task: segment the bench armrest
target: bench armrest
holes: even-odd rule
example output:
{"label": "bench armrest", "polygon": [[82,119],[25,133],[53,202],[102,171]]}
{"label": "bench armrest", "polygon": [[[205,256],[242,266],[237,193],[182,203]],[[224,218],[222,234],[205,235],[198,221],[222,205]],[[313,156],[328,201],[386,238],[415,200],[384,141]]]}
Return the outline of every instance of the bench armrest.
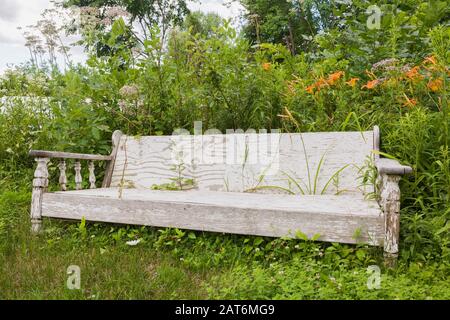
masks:
{"label": "bench armrest", "polygon": [[95,161],[93,160],[102,161],[108,161],[112,159],[112,156],[108,155],[99,155],[89,154],[73,153],[53,151],[35,150],[30,150],[29,155],[33,157],[40,158],[50,158],[71,159],[84,160],[88,160]]}
{"label": "bench armrest", "polygon": [[82,186],[81,164],[81,160],[88,160],[88,162],[90,189],[96,188],[95,182],[96,182],[94,161],[109,161],[109,164],[113,158],[112,155],[99,155],[50,151],[38,150],[30,150],[29,155],[33,157],[38,164],[34,176],[33,187],[36,188],[36,192],[41,189],[46,192],[48,185],[48,172],[47,165],[51,157],[54,158],[60,159],[58,166],[60,172],[59,183],[62,191],[67,191],[66,159],[75,159],[74,167],[75,171],[75,178],[76,190],[81,190]]}
{"label": "bench armrest", "polygon": [[412,173],[413,169],[409,166],[402,165],[396,160],[385,158],[380,158],[375,161],[375,165],[377,169],[379,174],[396,175],[404,175]]}
{"label": "bench armrest", "polygon": [[385,158],[380,158],[375,160],[375,165],[378,171],[378,175],[377,184],[379,185],[380,195],[379,203],[385,215],[385,231],[384,248],[385,262],[389,267],[394,265],[398,255],[398,250],[400,223],[400,192],[399,183],[402,174],[403,175],[412,173],[412,168],[408,166],[402,165],[396,160]]}

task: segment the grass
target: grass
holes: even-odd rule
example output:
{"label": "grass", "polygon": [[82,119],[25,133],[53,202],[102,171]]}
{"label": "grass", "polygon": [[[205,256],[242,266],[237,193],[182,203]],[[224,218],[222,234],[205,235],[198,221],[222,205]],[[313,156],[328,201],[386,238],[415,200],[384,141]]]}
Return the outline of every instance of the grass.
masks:
{"label": "grass", "polygon": [[[2,192],[0,199],[0,299],[205,299],[216,298],[241,299],[450,299],[450,290],[448,284],[449,268],[445,263],[407,263],[402,260],[396,270],[386,270],[381,267],[381,289],[367,289],[368,265],[382,265],[381,249],[368,247],[318,243],[308,241],[239,236],[165,229],[73,222],[64,222],[48,219],[44,220],[45,233],[37,237],[30,235],[28,213],[30,194],[26,192]],[[81,272],[81,290],[70,290],[66,288],[67,268],[71,265],[79,265]],[[134,239],[142,240],[135,246],[130,246],[125,243]]]}
{"label": "grass", "polygon": [[[21,248],[10,255],[1,264],[1,271],[0,286],[2,290],[0,297],[4,299],[174,299],[197,299],[206,297],[206,292],[202,290],[191,290],[199,287],[206,277],[206,273],[193,273],[169,257],[157,253],[147,248],[135,248],[127,250],[123,248],[108,248],[106,253],[101,254],[98,247],[78,249],[68,247],[63,243],[48,249],[43,247]],[[66,288],[67,275],[66,270],[69,265],[78,265],[81,270],[81,290],[70,290]]]}

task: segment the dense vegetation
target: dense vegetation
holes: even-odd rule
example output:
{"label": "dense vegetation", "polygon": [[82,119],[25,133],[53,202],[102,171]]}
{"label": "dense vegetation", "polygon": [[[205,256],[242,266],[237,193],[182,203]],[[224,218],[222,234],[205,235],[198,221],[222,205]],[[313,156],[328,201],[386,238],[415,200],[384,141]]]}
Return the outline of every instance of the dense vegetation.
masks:
{"label": "dense vegetation", "polygon": [[[42,42],[30,33],[26,34],[31,62],[7,71],[0,78],[0,275],[0,297],[7,298],[244,298],[450,298],[448,282],[450,266],[450,136],[449,93],[450,37],[448,1],[388,1],[378,4],[382,12],[379,29],[366,27],[368,1],[247,1],[242,0],[248,17],[241,33],[214,14],[188,13],[183,0],[167,8],[171,14],[166,17],[158,7],[132,7],[133,1],[65,1],[69,4],[97,6],[82,9],[84,18],[66,24],[67,31],[80,33],[88,58],[85,65],[71,63],[63,44],[58,48],[61,30],[47,18],[37,28],[43,38]],[[128,134],[143,135],[171,134],[176,127],[192,130],[194,121],[200,121],[205,129],[281,128],[289,132],[363,130],[381,125],[383,151],[414,168],[414,174],[402,179],[401,244],[400,262],[396,270],[382,270],[381,290],[367,290],[367,266],[382,265],[381,251],[377,248],[319,243],[301,240],[275,239],[93,224],[45,221],[45,233],[37,239],[29,235],[28,210],[34,162],[27,155],[29,148],[108,154],[112,130],[119,128]],[[82,269],[82,291],[65,290],[66,267],[77,263]],[[58,51],[64,54],[66,66],[58,68],[55,57]],[[141,239],[137,247],[126,246],[125,241]],[[49,168],[53,181],[57,178],[55,163]],[[124,5],[128,10],[108,7],[104,4]],[[167,1],[153,1],[164,7]]]}

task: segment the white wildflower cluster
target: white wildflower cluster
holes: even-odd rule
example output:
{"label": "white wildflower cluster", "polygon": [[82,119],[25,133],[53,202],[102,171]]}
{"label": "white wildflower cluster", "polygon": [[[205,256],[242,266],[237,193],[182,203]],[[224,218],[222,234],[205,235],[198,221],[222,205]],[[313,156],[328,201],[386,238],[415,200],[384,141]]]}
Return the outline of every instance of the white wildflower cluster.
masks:
{"label": "white wildflower cluster", "polygon": [[131,115],[136,114],[138,110],[144,106],[143,100],[142,99],[138,99],[137,101],[132,102],[122,99],[121,98],[118,102],[118,104],[120,111],[124,114]]}
{"label": "white wildflower cluster", "polygon": [[54,21],[47,19],[42,19],[37,22],[36,27],[40,32],[44,38],[46,47],[47,47],[47,51],[52,54],[54,54],[54,50],[58,47],[60,38],[59,37],[59,32],[61,31],[56,25]]}
{"label": "white wildflower cluster", "polygon": [[[98,8],[94,7],[84,6],[86,7],[79,7],[81,8],[76,7],[72,8],[73,11],[75,16],[78,16],[78,24],[80,28],[85,29],[92,29],[96,27],[100,22],[100,11]],[[78,14],[75,12],[78,11]]]}
{"label": "white wildflower cluster", "polygon": [[39,87],[44,90],[48,90],[49,86],[49,80],[45,73],[39,73],[28,79],[29,84],[35,87]]}
{"label": "white wildflower cluster", "polygon": [[139,95],[139,88],[135,85],[125,85],[118,91],[122,98],[118,102],[119,109],[122,113],[131,115],[144,106],[144,103],[142,99]]}
{"label": "white wildflower cluster", "polygon": [[128,113],[129,109],[129,105],[128,105],[127,101],[126,101],[122,99],[121,98],[118,102],[118,104],[119,108],[122,113]]}
{"label": "white wildflower cluster", "polygon": [[106,8],[103,15],[105,17],[101,20],[101,24],[106,25],[106,26],[110,25],[118,18],[123,17],[121,18],[126,18],[130,16],[130,15],[126,10],[121,7],[117,6],[113,6],[115,7],[110,7]]}
{"label": "white wildflower cluster", "polygon": [[[38,20],[36,24],[24,27],[23,35],[25,39],[25,45],[29,51],[32,64],[37,67],[42,66],[48,63],[53,66],[57,66],[57,55],[58,53],[62,54],[63,58],[66,63],[69,63],[70,48],[63,43],[62,33],[66,27],[67,11],[59,7],[47,9],[41,14],[41,19]],[[18,27],[17,30],[22,30],[22,27]]]}
{"label": "white wildflower cluster", "polygon": [[395,58],[390,58],[388,59],[384,59],[372,65],[372,71],[394,71],[405,72],[409,70],[410,66],[411,65],[407,65],[399,66],[399,60]]}
{"label": "white wildflower cluster", "polygon": [[121,17],[126,18],[130,17],[130,15],[123,7],[117,6],[107,7],[101,10],[99,8],[86,6],[79,8],[72,8],[78,11],[79,22],[79,26],[84,29],[91,29],[97,27],[98,25],[107,26],[112,25],[115,20]]}
{"label": "white wildflower cluster", "polygon": [[119,93],[122,97],[130,99],[135,99],[137,98],[139,94],[139,90],[137,86],[135,85],[124,85],[119,91]]}
{"label": "white wildflower cluster", "polygon": [[38,28],[44,36],[53,37],[57,35],[59,31],[57,26],[56,26],[55,22],[48,19],[43,19],[38,21],[37,26]]}
{"label": "white wildflower cluster", "polygon": [[80,12],[80,14],[87,17],[87,16],[96,17],[98,16],[100,12],[98,8],[96,7],[84,6],[79,8]]}
{"label": "white wildflower cluster", "polygon": [[388,59],[384,59],[372,65],[372,70],[376,70],[389,68],[394,66],[398,63],[398,59],[394,58],[390,58]]}
{"label": "white wildflower cluster", "polygon": [[42,40],[37,35],[26,32],[25,34],[24,32],[25,42],[25,46],[29,48],[33,48],[39,45],[41,46],[42,44]]}

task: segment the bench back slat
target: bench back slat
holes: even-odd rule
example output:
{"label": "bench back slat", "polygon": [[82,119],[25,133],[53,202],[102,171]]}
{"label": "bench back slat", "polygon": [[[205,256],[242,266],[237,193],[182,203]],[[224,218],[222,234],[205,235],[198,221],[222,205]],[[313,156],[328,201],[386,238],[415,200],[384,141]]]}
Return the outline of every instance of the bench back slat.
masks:
{"label": "bench back slat", "polygon": [[177,177],[193,179],[196,187],[201,190],[220,191],[247,192],[284,193],[289,192],[311,194],[352,194],[373,191],[373,186],[364,186],[362,177],[364,172],[370,168],[369,161],[373,158],[374,140],[374,131],[363,132],[336,132],[314,133],[254,134],[248,133],[240,134],[190,136],[148,136],[136,137],[123,135],[120,140],[111,181],[111,187],[148,188],[177,181]]}

